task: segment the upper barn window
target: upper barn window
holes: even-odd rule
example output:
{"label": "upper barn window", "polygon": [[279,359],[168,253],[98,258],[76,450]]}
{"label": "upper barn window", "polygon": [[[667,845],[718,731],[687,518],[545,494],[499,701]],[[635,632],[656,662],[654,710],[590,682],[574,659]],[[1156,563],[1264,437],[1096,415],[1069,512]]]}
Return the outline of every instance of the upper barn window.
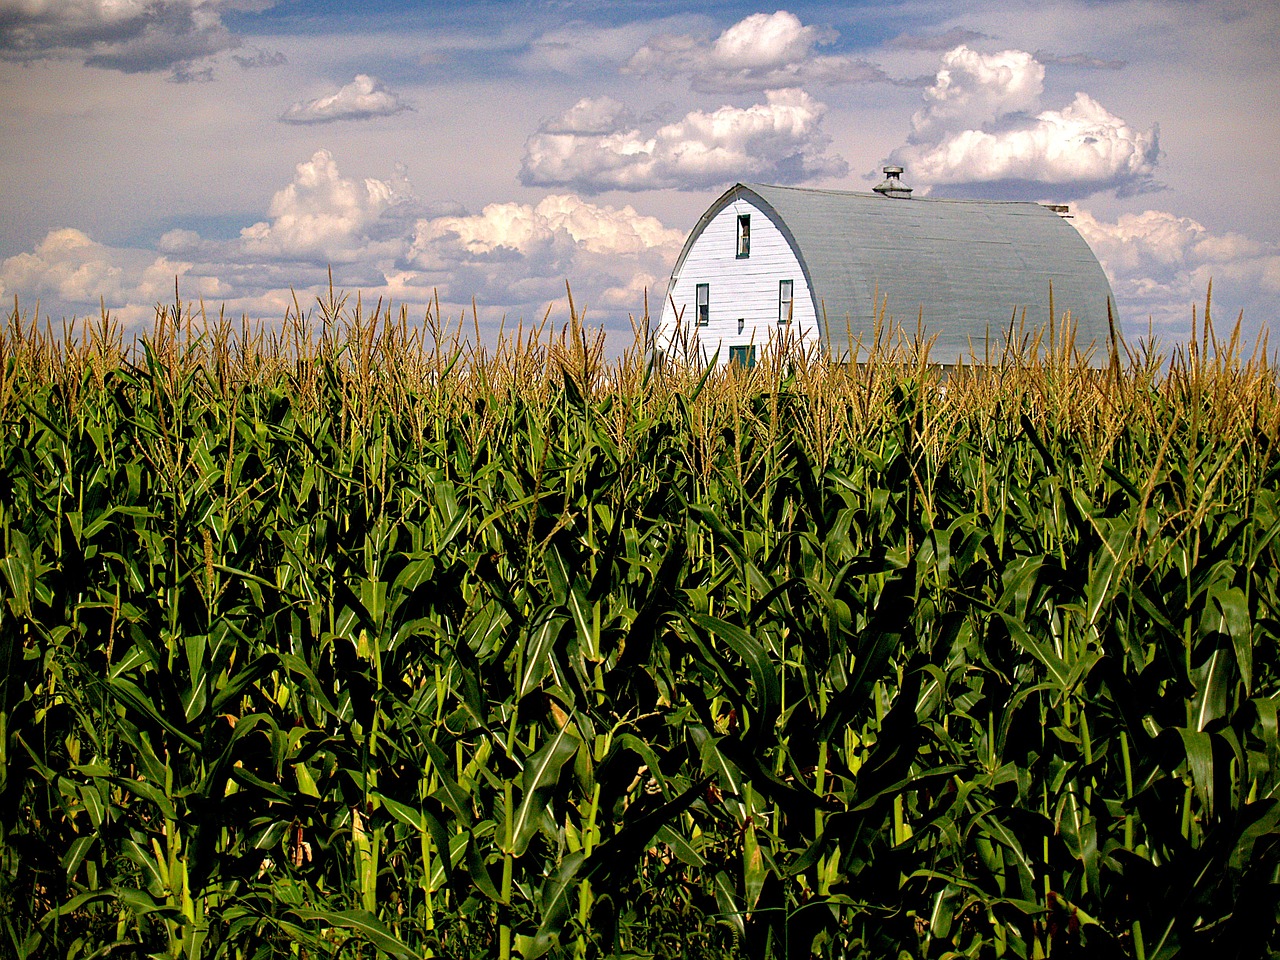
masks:
{"label": "upper barn window", "polygon": [[696,284],[695,302],[696,312],[696,324],[700,326],[708,325],[709,321],[709,284]]}
{"label": "upper barn window", "polygon": [[751,216],[748,214],[737,216],[737,258],[747,258],[750,254],[750,224]]}

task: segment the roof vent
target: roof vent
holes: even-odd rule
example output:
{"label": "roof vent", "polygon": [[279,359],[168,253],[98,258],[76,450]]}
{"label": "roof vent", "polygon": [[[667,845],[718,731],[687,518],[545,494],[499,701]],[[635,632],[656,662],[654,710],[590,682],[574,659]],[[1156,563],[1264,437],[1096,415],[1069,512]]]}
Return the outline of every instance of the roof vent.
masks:
{"label": "roof vent", "polygon": [[882,169],[887,179],[872,189],[877,192],[887,197],[909,199],[913,189],[904,185],[899,178],[903,172],[903,168],[899,166],[886,166]]}
{"label": "roof vent", "polygon": [[1049,204],[1047,203],[1042,205],[1064,218],[1071,218],[1069,205],[1063,204]]}

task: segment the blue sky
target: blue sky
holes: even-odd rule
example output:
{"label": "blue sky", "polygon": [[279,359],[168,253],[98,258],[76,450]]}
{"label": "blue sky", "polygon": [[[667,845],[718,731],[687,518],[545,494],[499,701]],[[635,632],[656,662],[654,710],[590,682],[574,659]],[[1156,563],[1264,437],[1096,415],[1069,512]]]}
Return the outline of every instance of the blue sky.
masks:
{"label": "blue sky", "polygon": [[1184,336],[1210,277],[1220,325],[1242,310],[1251,335],[1275,318],[1280,300],[1280,57],[1280,6],[1273,3],[1064,0],[1058,2],[744,3],[601,2],[365,3],[239,0],[0,0],[0,295],[58,318],[97,312],[100,297],[127,324],[146,324],[178,274],[183,295],[240,316],[278,321],[296,293],[304,305],[328,282],[407,305],[416,317],[436,293],[452,314],[476,302],[485,328],[562,313],[565,280],[594,319],[621,336],[648,293],[659,298],[685,235],[711,200],[736,180],[867,190],[885,162],[901,162],[918,194],[1066,201],[1112,280],[1125,330],[1134,339],[1153,326],[1167,341]]}

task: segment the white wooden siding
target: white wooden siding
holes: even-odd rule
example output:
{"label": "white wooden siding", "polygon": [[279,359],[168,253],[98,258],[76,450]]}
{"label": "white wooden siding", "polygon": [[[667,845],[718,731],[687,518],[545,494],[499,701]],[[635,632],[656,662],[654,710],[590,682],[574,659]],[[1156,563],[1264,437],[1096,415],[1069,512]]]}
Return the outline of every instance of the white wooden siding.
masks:
{"label": "white wooden siding", "polygon": [[[719,364],[728,363],[729,347],[755,343],[758,357],[786,326],[778,323],[779,281],[793,280],[793,311],[788,336],[799,337],[806,346],[818,343],[819,333],[811,293],[794,251],[778,227],[762,209],[740,196],[720,210],[695,239],[669,288],[658,336],[659,346],[679,352],[679,347],[672,347],[678,317],[681,336],[696,336],[701,355],[707,360],[719,350]],[[737,217],[743,214],[751,215],[750,257],[737,258]],[[696,285],[709,284],[709,325],[696,327]],[[744,321],[741,333],[738,329],[739,318]]]}

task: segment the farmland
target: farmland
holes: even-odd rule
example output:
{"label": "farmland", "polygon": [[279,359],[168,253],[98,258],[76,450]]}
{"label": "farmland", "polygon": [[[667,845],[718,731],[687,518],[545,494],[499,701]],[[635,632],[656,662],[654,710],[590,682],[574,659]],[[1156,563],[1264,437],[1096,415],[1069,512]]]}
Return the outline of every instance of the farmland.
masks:
{"label": "farmland", "polygon": [[982,372],[941,378],[907,340],[850,369],[795,355],[744,370],[654,369],[642,344],[617,361],[578,326],[518,333],[485,352],[431,316],[425,326],[330,295],[308,329],[297,320],[272,333],[195,319],[181,303],[164,309],[146,341],[128,341],[105,320],[69,338],[11,315],[0,342],[0,955],[19,957],[1053,957],[1261,956],[1278,950],[1280,735],[1280,397],[1273,368],[1204,330],[1169,359],[1112,345],[1111,364],[1093,370],[1050,331],[1038,350],[1002,346]]}

